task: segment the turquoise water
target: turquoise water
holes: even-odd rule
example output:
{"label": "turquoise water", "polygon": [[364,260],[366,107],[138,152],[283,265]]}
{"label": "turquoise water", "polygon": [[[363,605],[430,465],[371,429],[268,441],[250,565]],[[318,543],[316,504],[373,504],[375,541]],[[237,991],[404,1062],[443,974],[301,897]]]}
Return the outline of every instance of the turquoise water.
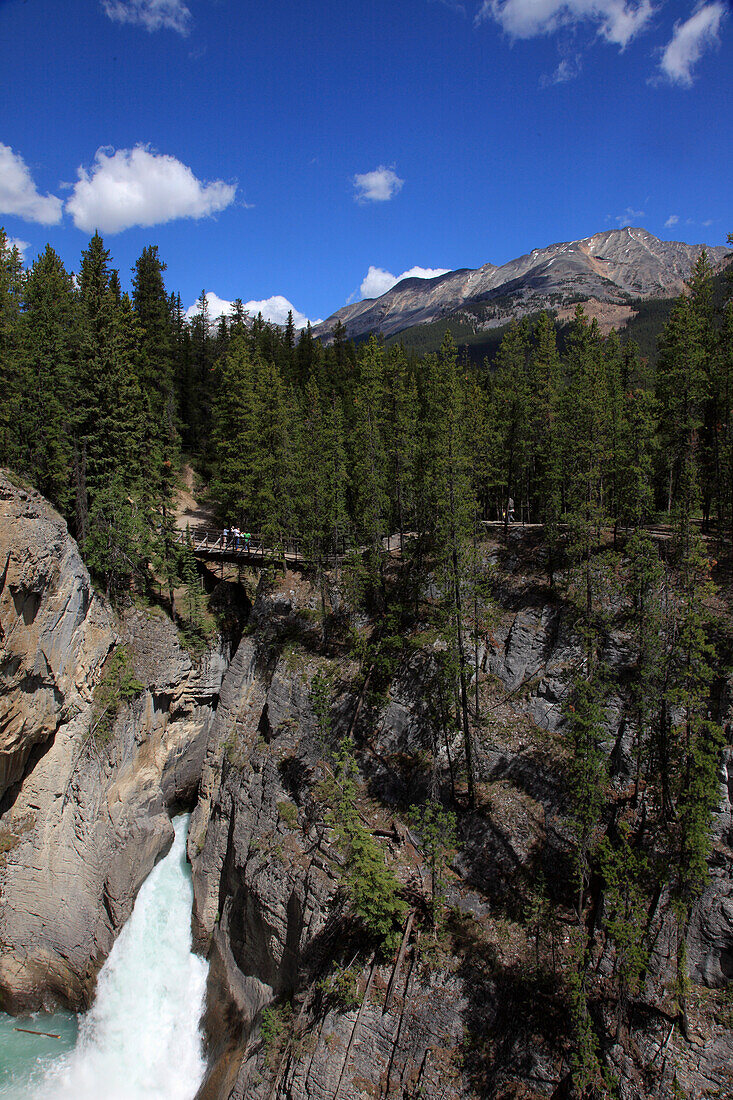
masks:
{"label": "turquoise water", "polygon": [[[55,1061],[74,1047],[78,1031],[77,1017],[71,1013],[39,1014],[17,1019],[0,1012],[0,1097],[15,1100],[20,1097],[33,1095],[34,1087],[40,1084]],[[45,1031],[60,1035],[61,1039],[44,1038],[17,1032],[18,1027]]]}
{"label": "turquoise water", "polygon": [[[175,819],[175,841],[169,853],[153,870],[139,892],[134,911],[119,936],[99,976],[95,1001],[88,1012],[78,1018],[67,1014],[37,1016],[27,1021],[0,1016],[0,1099],[5,1100],[193,1100],[205,1070],[200,1029],[208,964],[191,952],[192,887],[185,852],[188,816]],[[13,1031],[19,1026],[61,1034],[61,1040],[41,1038]]]}

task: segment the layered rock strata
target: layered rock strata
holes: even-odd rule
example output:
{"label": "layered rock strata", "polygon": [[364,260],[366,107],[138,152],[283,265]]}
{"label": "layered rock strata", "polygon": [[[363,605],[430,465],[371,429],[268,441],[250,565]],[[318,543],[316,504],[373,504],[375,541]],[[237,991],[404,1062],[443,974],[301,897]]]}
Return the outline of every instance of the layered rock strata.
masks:
{"label": "layered rock strata", "polygon": [[[220,647],[195,664],[180,645],[176,631],[166,617],[147,611],[131,612],[119,622],[97,594],[63,521],[37,493],[18,488],[6,476],[0,477],[0,560],[4,564],[0,592],[2,706],[0,721],[4,783],[0,822],[0,1004],[13,1012],[61,1003],[77,1009],[89,1003],[98,970],[132,908],[139,886],[173,840],[170,811],[195,802],[210,725],[228,660]],[[104,674],[105,660],[119,646],[123,646],[142,689],[131,703],[121,703],[105,737],[98,735],[99,716],[94,706],[94,689]]]}

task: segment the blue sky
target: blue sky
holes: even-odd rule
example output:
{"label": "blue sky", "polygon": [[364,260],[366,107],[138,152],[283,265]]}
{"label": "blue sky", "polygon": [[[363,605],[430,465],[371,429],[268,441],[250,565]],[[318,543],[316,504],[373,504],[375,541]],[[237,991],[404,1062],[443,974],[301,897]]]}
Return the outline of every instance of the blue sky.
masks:
{"label": "blue sky", "polygon": [[166,283],[190,307],[204,288],[224,301],[265,302],[275,320],[285,298],[303,318],[324,318],[348,301],[383,291],[397,275],[504,262],[531,249],[627,224],[640,225],[662,238],[721,244],[733,229],[733,15],[727,0],[298,0],[0,0],[0,37],[5,44],[0,105],[0,220],[11,238],[24,243],[27,263],[50,241],[72,271],[97,226],[128,288],[131,268],[144,246],[156,243],[167,266]]}

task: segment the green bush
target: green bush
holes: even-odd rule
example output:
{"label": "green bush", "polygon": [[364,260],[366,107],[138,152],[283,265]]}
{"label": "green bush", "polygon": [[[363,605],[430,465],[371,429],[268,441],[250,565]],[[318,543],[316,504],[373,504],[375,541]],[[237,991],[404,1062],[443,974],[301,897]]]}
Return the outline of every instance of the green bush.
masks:
{"label": "green bush", "polygon": [[360,971],[356,966],[340,967],[320,980],[317,984],[318,989],[327,1003],[344,1011],[349,1011],[358,1007],[361,1000],[358,987]]}
{"label": "green bush", "polygon": [[292,1028],[292,1005],[288,1002],[280,1004],[271,1004],[263,1009],[260,1022],[260,1031],[265,1053],[265,1061],[268,1068],[272,1068],[283,1051],[290,1036]]}
{"label": "green bush", "polygon": [[110,739],[116,717],[122,705],[130,702],[140,695],[144,689],[144,685],[134,677],[132,660],[125,646],[119,645],[106,662],[101,679],[94,691],[92,715],[92,732],[97,740],[104,743]]}

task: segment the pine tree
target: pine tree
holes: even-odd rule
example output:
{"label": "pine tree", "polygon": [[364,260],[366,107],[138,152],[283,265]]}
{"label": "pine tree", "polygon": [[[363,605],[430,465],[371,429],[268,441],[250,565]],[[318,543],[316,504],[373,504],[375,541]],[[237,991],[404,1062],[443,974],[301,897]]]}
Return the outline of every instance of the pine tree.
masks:
{"label": "pine tree", "polygon": [[187,527],[185,544],[181,554],[180,565],[180,572],[185,591],[182,607],[186,630],[195,636],[203,634],[204,626],[204,602],[201,590],[201,585],[191,539],[190,531]]}
{"label": "pine tree", "polygon": [[615,831],[614,843],[609,836],[604,837],[599,846],[599,862],[603,885],[603,922],[606,933],[615,944],[614,969],[618,986],[616,1031],[618,1037],[623,1021],[628,1018],[630,1001],[638,993],[642,976],[648,963],[649,951],[646,940],[649,900],[649,886],[652,879],[649,862],[632,835],[628,822],[621,821]]}
{"label": "pine tree", "polygon": [[527,329],[523,323],[513,322],[502,341],[496,360],[496,369],[491,392],[491,419],[494,432],[494,482],[498,496],[499,510],[504,519],[504,534],[506,539],[510,510],[509,501],[518,499],[520,512],[527,500],[529,406],[530,402]]}
{"label": "pine tree", "polygon": [[401,347],[396,347],[388,353],[385,366],[385,403],[386,419],[389,426],[385,434],[386,457],[388,465],[387,481],[391,503],[392,522],[389,527],[398,531],[400,536],[400,550],[404,554],[404,532],[414,527],[416,520],[416,464],[419,451],[418,438],[418,425],[419,411],[417,385],[409,370],[405,354]]}
{"label": "pine tree", "polygon": [[373,335],[359,358],[359,379],[353,395],[353,421],[351,431],[352,462],[351,489],[357,536],[368,546],[368,564],[373,580],[377,581],[381,573],[381,560],[380,555],[382,539],[388,534],[389,507],[384,412],[386,394],[385,387],[385,350]]}
{"label": "pine tree", "polygon": [[22,469],[43,494],[65,513],[69,504],[71,452],[69,435],[71,412],[75,399],[72,380],[78,335],[78,313],[72,280],[59,257],[48,245],[45,251],[33,264],[24,285],[23,344],[23,366],[24,388],[21,413],[24,430]]}
{"label": "pine tree", "polygon": [[291,480],[290,469],[293,455],[290,443],[294,411],[290,396],[276,366],[272,363],[256,362],[255,367],[254,409],[255,429],[257,442],[250,471],[251,496],[250,501],[253,514],[257,517],[259,530],[272,547],[281,547],[295,526],[294,503],[289,491]]}
{"label": "pine tree", "polygon": [[123,294],[119,305],[110,286],[109,255],[100,236],[96,234],[83,254],[79,283],[80,309],[80,341],[74,383],[76,402],[72,427],[75,469],[74,488],[77,536],[84,552],[97,497],[116,484],[125,497],[135,497],[135,508],[141,507],[143,487],[151,482],[155,466],[151,456],[150,442],[145,433],[146,421],[143,396],[137,381],[140,334],[139,325],[128,296]]}
{"label": "pine tree", "polygon": [[592,857],[597,839],[597,832],[605,800],[605,790],[607,771],[606,761],[601,746],[604,738],[603,723],[603,686],[597,669],[590,675],[582,674],[577,678],[566,705],[567,735],[571,755],[569,769],[569,790],[571,797],[571,818],[573,822],[576,842],[575,855],[576,914],[579,924],[582,919],[584,900],[590,877]]}
{"label": "pine tree", "polygon": [[714,426],[717,479],[716,496],[718,519],[718,535],[722,542],[724,530],[728,530],[731,552],[733,557],[733,301],[729,301],[724,308],[718,347],[715,355],[713,384],[715,399]]}
{"label": "pine tree", "polygon": [[450,647],[455,678],[457,720],[463,735],[469,802],[474,803],[476,782],[473,738],[469,715],[468,688],[470,673],[466,650],[466,609],[473,602],[471,585],[476,573],[472,553],[476,506],[470,479],[463,418],[465,403],[455,346],[451,336],[447,331],[438,359],[429,360],[425,380],[425,418],[432,428],[430,443],[432,450],[427,471],[432,487],[434,518],[432,530],[439,575],[450,626]]}
{"label": "pine tree", "polygon": [[663,572],[656,545],[646,532],[636,531],[627,544],[628,568],[627,593],[632,607],[631,624],[636,653],[635,674],[631,685],[632,719],[635,729],[634,747],[635,765],[634,788],[634,803],[638,802],[642,773],[646,771],[651,779],[656,769],[653,760],[652,730],[657,729],[657,716],[660,710],[663,679],[663,661],[662,642],[664,625],[662,599]]}
{"label": "pine tree", "polygon": [[3,397],[0,401],[0,463],[17,468],[22,464],[23,420],[21,411],[24,387],[21,350],[21,327],[20,320],[24,279],[21,255],[16,246],[11,247],[4,229],[0,228],[0,385]]}
{"label": "pine tree", "polygon": [[700,430],[703,423],[703,408],[709,392],[708,364],[706,354],[706,343],[700,318],[689,297],[683,296],[677,301],[661,341],[657,376],[660,405],[659,416],[661,444],[660,452],[665,464],[663,475],[666,482],[666,506],[669,514],[675,501],[689,516],[697,503],[697,454]]}
{"label": "pine tree", "polygon": [[559,547],[559,523],[562,510],[562,448],[560,416],[562,377],[554,324],[544,311],[537,322],[530,358],[530,387],[532,392],[529,433],[533,444],[530,481],[531,487],[531,505],[533,518],[543,523],[549,580],[552,586]]}
{"label": "pine tree", "polygon": [[195,454],[205,454],[209,439],[211,411],[213,399],[213,353],[211,335],[211,322],[206,291],[202,290],[198,303],[198,311],[193,316],[190,323],[190,343],[184,356],[181,391],[181,414],[184,427],[184,445]]}
{"label": "pine tree", "polygon": [[601,528],[605,518],[604,479],[609,459],[607,401],[607,382],[602,341],[595,321],[589,324],[581,307],[578,306],[570,333],[567,364],[569,381],[563,402],[563,446],[566,457],[565,484],[565,503],[568,528],[568,548],[582,575],[583,596],[578,624],[584,635],[587,676],[592,677],[597,639],[593,621],[594,605],[594,549],[600,541]]}
{"label": "pine tree", "polygon": [[312,377],[307,383],[297,422],[300,426],[298,450],[294,456],[295,486],[293,493],[297,494],[299,518],[298,525],[306,544],[309,556],[315,560],[321,593],[322,611],[326,614],[325,571],[326,560],[331,553],[338,555],[347,520],[346,504],[347,470],[341,404],[335,394],[330,401],[324,399],[316,379]]}

